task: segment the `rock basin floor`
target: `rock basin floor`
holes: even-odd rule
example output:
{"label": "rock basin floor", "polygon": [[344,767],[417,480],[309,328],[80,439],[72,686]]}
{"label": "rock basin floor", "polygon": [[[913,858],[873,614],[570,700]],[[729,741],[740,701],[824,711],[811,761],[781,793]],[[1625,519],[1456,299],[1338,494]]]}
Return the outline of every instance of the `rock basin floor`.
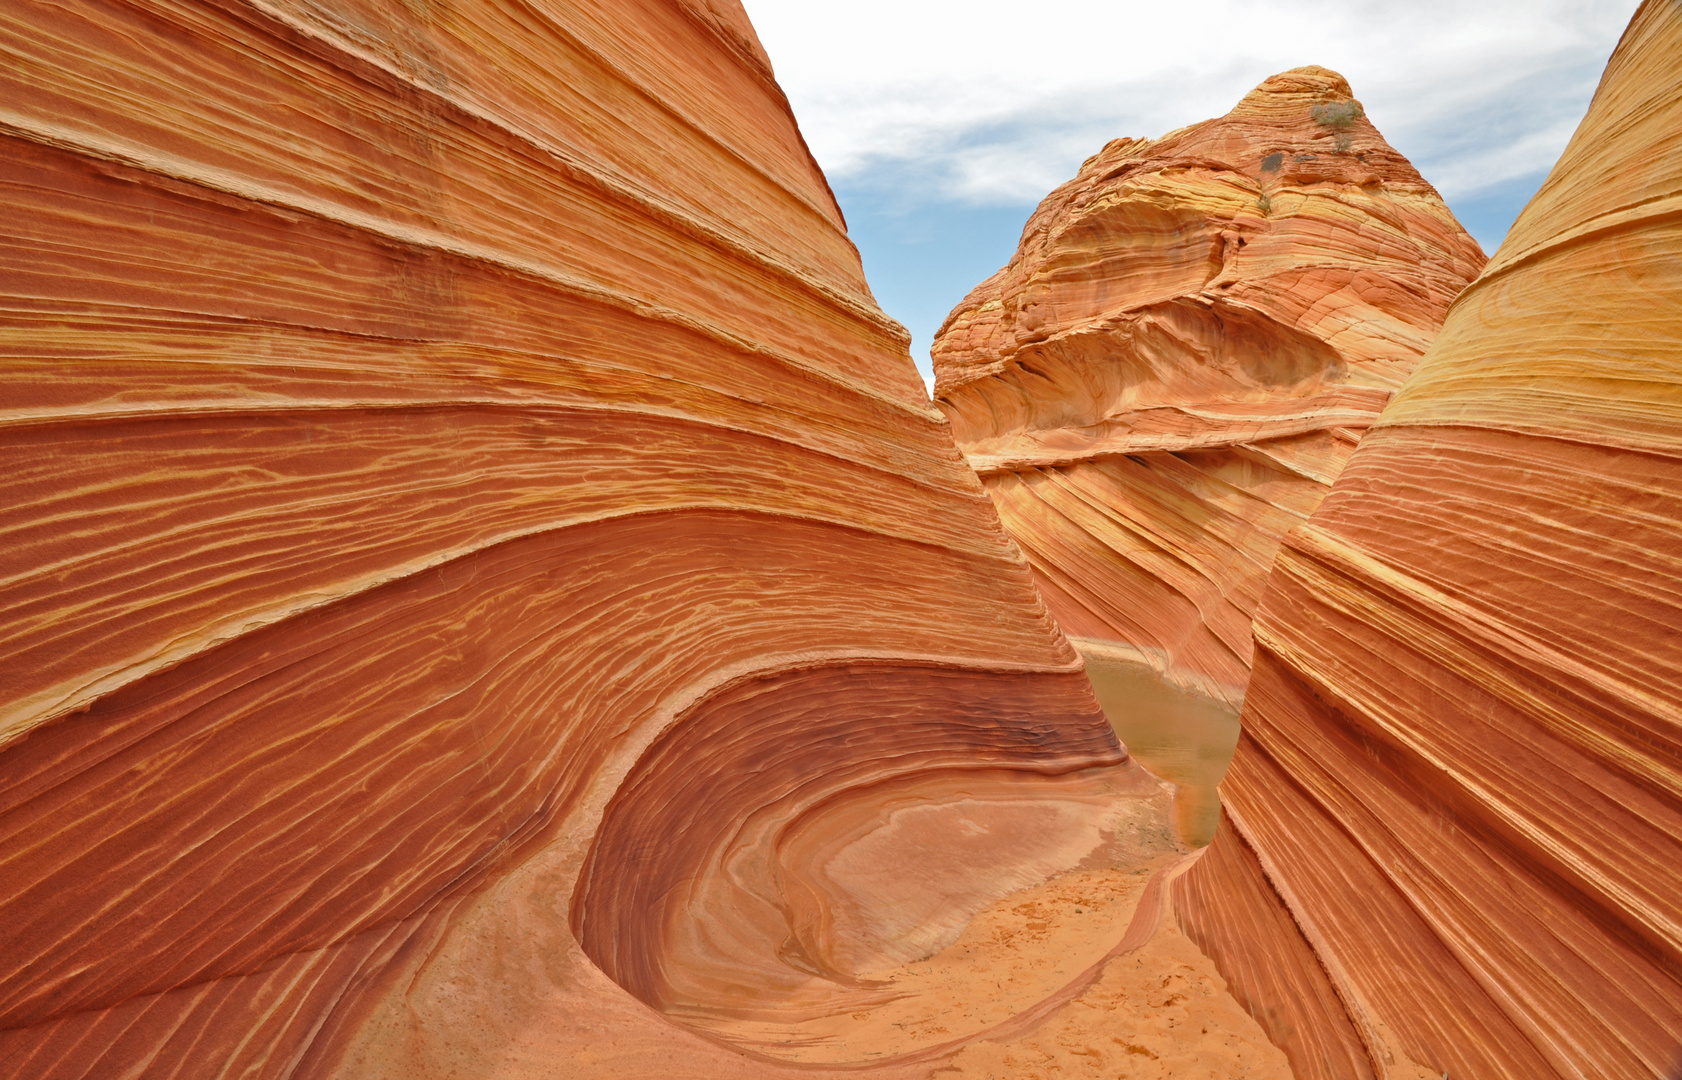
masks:
{"label": "rock basin floor", "polygon": [[[1285,1080],[1290,1074],[1284,1055],[1232,995],[1212,962],[1179,929],[1167,898],[1170,879],[1197,857],[1174,835],[1170,787],[1130,762],[1057,776],[981,771],[914,777],[901,784],[867,787],[830,806],[764,852],[778,875],[795,873],[823,896],[831,932],[827,963],[845,973],[831,980],[793,964],[780,983],[756,981],[753,970],[696,972],[718,977],[719,995],[652,1007],[626,994],[584,956],[569,925],[567,899],[582,856],[576,841],[556,842],[487,894],[466,899],[437,943],[416,952],[370,1019],[337,1075],[372,1080],[452,1075],[505,1078],[670,1076],[690,1080],[784,1080],[844,1073],[864,1080],[1138,1078]],[[743,912],[698,904],[683,908],[705,930],[742,932]],[[484,982],[463,982],[461,971],[495,972]],[[671,964],[700,962],[699,953],[669,955]]]}
{"label": "rock basin floor", "polygon": [[[862,851],[905,829],[906,812],[974,829],[991,826],[986,809],[1029,799],[1067,799],[1096,809],[1104,838],[1074,863],[988,901],[932,955],[858,969],[855,977],[875,992],[851,997],[848,1008],[816,1008],[796,1016],[767,1001],[764,1011],[668,1008],[670,1018],[761,1058],[808,1067],[905,1068],[943,1077],[1289,1077],[1286,1059],[1232,996],[1210,960],[1180,933],[1166,898],[1167,884],[1199,855],[1185,850],[1208,842],[1220,812],[1215,789],[1237,741],[1237,715],[1226,705],[1173,688],[1145,664],[1088,656],[1088,670],[1106,712],[1138,762],[1169,782],[1153,792],[1094,769],[1082,777],[991,779],[893,801],[882,814],[880,827],[851,846]],[[921,860],[909,849],[875,854],[878,870]],[[883,875],[854,869],[866,892]]]}

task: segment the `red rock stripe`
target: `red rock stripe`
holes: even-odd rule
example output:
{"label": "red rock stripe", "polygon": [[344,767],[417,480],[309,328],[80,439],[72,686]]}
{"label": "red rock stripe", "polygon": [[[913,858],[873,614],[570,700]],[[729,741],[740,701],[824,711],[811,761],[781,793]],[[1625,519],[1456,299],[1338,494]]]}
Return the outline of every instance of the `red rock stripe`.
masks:
{"label": "red rock stripe", "polygon": [[[0,676],[0,686],[19,723],[80,701],[78,678],[146,664],[211,626],[222,634],[284,614],[300,594],[322,601],[510,537],[610,516],[632,499],[644,510],[702,505],[751,507],[848,523],[1007,560],[1002,536],[982,537],[952,526],[981,496],[954,492],[935,501],[952,509],[908,522],[894,510],[904,498],[929,498],[916,482],[879,472],[860,494],[850,491],[860,467],[759,437],[659,418],[574,411],[452,406],[240,416],[241,432],[228,435],[229,415],[38,427],[12,431],[0,497],[18,508],[0,534],[0,585],[6,598],[0,638],[19,662]],[[74,465],[93,453],[124,480],[84,477]]]}
{"label": "red rock stripe", "polygon": [[[755,612],[767,604],[794,614],[810,647],[846,648],[862,637],[888,653],[976,655],[976,626],[993,623],[987,638],[1019,655],[1043,654],[1049,626],[993,624],[996,576],[958,555],[817,524],[739,514],[650,514],[516,540],[245,636],[101,700],[89,713],[35,729],[1,760],[13,801],[0,814],[6,878],[23,886],[0,899],[1,954],[13,969],[0,975],[0,1022],[12,1026],[252,968],[279,954],[320,946],[393,918],[407,918],[451,889],[472,884],[566,810],[609,747],[655,708],[664,687],[683,685],[768,632]],[[875,598],[911,564],[923,586],[893,586],[910,610],[936,610],[941,590],[963,581],[977,622],[909,623]],[[683,611],[723,605],[705,638],[692,637]],[[834,552],[823,570],[797,569],[812,550]],[[632,627],[643,644],[624,644]]]}
{"label": "red rock stripe", "polygon": [[1180,877],[1173,886],[1174,912],[1186,934],[1216,963],[1238,1000],[1263,1027],[1271,1040],[1285,1051],[1298,1080],[1368,1080],[1377,1076],[1366,1049],[1319,961],[1262,872],[1256,857],[1228,822],[1201,856],[1199,873]]}
{"label": "red rock stripe", "polygon": [[[424,73],[403,57],[305,7],[282,4],[181,5],[162,2],[109,13],[95,6],[60,8],[49,32],[17,32],[9,41],[13,108],[73,119],[72,130],[102,132],[170,150],[184,158],[417,224],[431,224],[441,203],[472,216],[452,217],[464,235],[502,239],[514,250],[537,251],[538,234],[517,230],[538,215],[551,226],[569,188],[601,204],[625,203],[662,216],[666,228],[734,249],[806,289],[823,291],[850,275],[851,252],[830,226],[838,216],[825,191],[813,200],[811,164],[785,159],[774,176],[719,138],[720,124],[687,117],[593,47],[619,37],[489,3],[455,10],[453,18],[434,23]],[[519,61],[517,40],[537,36],[547,54],[542,89],[505,77]],[[144,33],[162,19],[191,45],[168,55],[144,47]],[[834,299],[868,321],[882,321],[857,301],[863,295],[854,282],[850,297]],[[752,215],[767,227],[753,239],[731,224]],[[330,110],[299,110],[300,98],[329,98]],[[791,130],[787,112],[764,116],[766,127]],[[695,153],[675,159],[660,147],[686,141]],[[137,96],[150,100],[148,112],[137,116],[122,107]],[[377,9],[363,10],[371,24],[390,17]],[[806,267],[778,262],[798,250]]]}

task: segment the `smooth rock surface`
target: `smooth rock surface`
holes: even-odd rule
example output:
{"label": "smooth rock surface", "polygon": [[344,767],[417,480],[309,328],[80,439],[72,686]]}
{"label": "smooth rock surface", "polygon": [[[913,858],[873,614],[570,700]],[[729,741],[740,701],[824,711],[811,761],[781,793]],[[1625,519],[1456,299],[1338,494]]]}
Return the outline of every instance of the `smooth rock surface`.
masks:
{"label": "smooth rock surface", "polygon": [[1026,225],[1016,256],[954,309],[934,342],[935,398],[1027,558],[1051,610],[1069,635],[1125,645],[1181,685],[1238,704],[1251,658],[1250,622],[1282,536],[1312,513],[1362,435],[1429,345],[1452,299],[1479,272],[1485,257],[1431,187],[1368,121],[1341,75],[1309,66],[1270,77],[1226,115],[1151,140],[1115,139],[1045,199]]}
{"label": "smooth rock surface", "polygon": [[[1128,759],[908,358],[905,332],[875,308],[837,208],[735,0],[413,4],[375,0],[69,0],[0,10],[0,974],[0,1073],[10,1077],[737,1077],[811,1075],[805,1058],[884,1076],[925,1076],[977,1038],[1008,1050],[1098,980],[1105,957],[1149,946],[1165,917],[1165,881],[1146,872],[1177,859],[1164,787]],[[1194,972],[1221,1043],[1281,1069],[1283,1060],[1207,966]],[[1034,921],[1009,893],[1076,889],[1093,910]],[[982,914],[1008,931],[980,952],[1011,979],[983,978],[962,934]]]}
{"label": "smooth rock surface", "polygon": [[1490,1078],[1673,1078],[1682,1064],[1682,5],[1650,0],[1638,10],[1565,154],[1480,278],[1457,300],[1433,348],[1367,437],[1310,521],[1287,538],[1256,622],[1257,660],[1242,714],[1243,736],[1221,792],[1227,817],[1211,850],[1174,886],[1180,918],[1305,1078],[1412,1075]]}

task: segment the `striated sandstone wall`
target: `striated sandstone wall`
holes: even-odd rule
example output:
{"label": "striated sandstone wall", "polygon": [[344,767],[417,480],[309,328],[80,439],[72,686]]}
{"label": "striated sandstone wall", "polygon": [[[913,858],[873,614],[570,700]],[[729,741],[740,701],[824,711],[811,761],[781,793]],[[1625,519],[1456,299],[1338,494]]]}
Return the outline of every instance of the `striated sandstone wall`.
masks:
{"label": "striated sandstone wall", "polygon": [[934,342],[935,394],[1065,633],[1124,646],[1181,682],[1236,703],[1242,697],[1251,655],[1250,622],[1282,536],[1312,513],[1367,428],[1431,342],[1451,301],[1484,264],[1483,255],[1433,190],[1364,117],[1345,80],[1324,68],[1306,67],[1266,79],[1227,115],[1151,140],[1116,139],[1043,201],[1026,226],[1016,256],[955,308]]}
{"label": "striated sandstone wall", "polygon": [[[784,1073],[703,1028],[751,1013],[810,1017],[880,993],[859,973],[936,950],[1001,892],[1041,882],[1124,833],[1146,858],[1172,850],[1162,791],[1126,757],[908,358],[905,333],[875,308],[839,214],[736,0],[414,4],[376,0],[69,0],[0,10],[0,954],[0,1072],[13,1077],[586,1075],[719,1077]],[[894,1034],[901,1057],[1009,1019],[1009,1009],[951,1033]],[[893,811],[892,793],[941,827]]]}
{"label": "striated sandstone wall", "polygon": [[1181,918],[1304,1077],[1411,1076],[1494,1078],[1673,1078],[1682,1066],[1682,5],[1648,0],[1633,19],[1571,144],[1484,273],[1456,303],[1432,350],[1365,440],[1310,522],[1287,538],[1256,624],[1257,653],[1237,756],[1222,789],[1227,816],[1213,848],[1175,888]]}

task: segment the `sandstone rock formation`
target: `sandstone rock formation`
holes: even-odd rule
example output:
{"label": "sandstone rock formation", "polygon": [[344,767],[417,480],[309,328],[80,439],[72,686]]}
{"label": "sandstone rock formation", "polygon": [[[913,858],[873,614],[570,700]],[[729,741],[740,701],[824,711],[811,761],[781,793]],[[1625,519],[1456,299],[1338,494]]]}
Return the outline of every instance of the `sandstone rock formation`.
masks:
{"label": "sandstone rock formation", "polygon": [[1682,102],[1682,6],[1649,0],[1638,11],[1566,153],[1485,271],[1455,304],[1432,350],[1365,440],[1312,519],[1285,542],[1256,623],[1256,657],[1237,755],[1222,790],[1227,817],[1212,849],[1175,887],[1180,915],[1305,1078],[1415,1075],[1490,1078],[1671,1078],[1682,1063]]}
{"label": "sandstone rock formation", "polygon": [[935,398],[1033,568],[1041,592],[1067,634],[1124,645],[1180,682],[1235,703],[1242,695],[1251,654],[1250,621],[1282,536],[1312,512],[1365,430],[1429,345],[1451,301],[1483,265],[1483,255],[1433,190],[1369,123],[1342,76],[1312,66],[1273,76],[1224,116],[1151,140],[1114,140],[1041,203],[1009,264],[978,287],[950,315],[934,343]]}
{"label": "sandstone rock formation", "polygon": [[[1129,761],[908,359],[905,333],[875,308],[837,210],[736,0],[420,5],[379,0],[71,0],[9,6],[0,17],[0,643],[0,1074],[15,1077],[797,1076],[791,1056],[914,1076],[986,1033],[997,1052],[1095,983],[1104,956],[1150,946],[1167,894],[1131,872],[1175,860],[1163,788]],[[1161,1008],[1229,1018],[1224,1050],[1261,1069],[1284,1061],[1211,975],[1180,965],[1198,988]],[[966,945],[914,980],[902,966],[949,945],[975,914],[1011,932],[971,944],[1002,965],[981,996]],[[1109,1005],[1145,991],[1137,980],[1097,987]]]}

